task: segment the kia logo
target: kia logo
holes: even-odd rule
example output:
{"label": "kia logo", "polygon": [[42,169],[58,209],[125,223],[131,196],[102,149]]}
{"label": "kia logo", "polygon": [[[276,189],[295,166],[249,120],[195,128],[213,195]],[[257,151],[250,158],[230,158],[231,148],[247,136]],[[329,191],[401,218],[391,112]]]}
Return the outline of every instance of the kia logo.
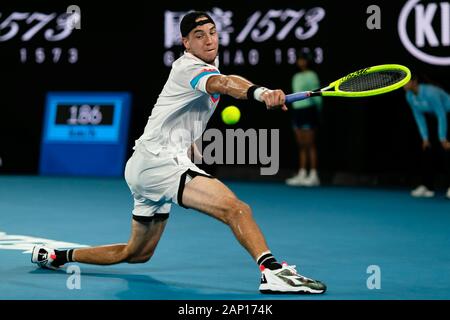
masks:
{"label": "kia logo", "polygon": [[[426,45],[433,48],[450,46],[450,3],[446,2],[422,4],[418,2],[422,0],[408,0],[401,11],[398,22],[398,30],[401,41],[407,50],[415,57],[424,62],[435,65],[450,65],[450,56],[438,56],[432,55],[423,51]],[[410,39],[407,32],[407,21],[413,11],[415,16],[415,39]],[[440,19],[440,30],[433,29],[433,19]]]}

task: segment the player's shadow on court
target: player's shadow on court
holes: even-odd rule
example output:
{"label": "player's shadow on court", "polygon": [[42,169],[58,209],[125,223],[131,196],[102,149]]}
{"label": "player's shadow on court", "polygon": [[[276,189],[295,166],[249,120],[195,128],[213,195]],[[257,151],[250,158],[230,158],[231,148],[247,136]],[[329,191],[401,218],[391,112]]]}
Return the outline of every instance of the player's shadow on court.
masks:
{"label": "player's shadow on court", "polygon": [[[120,300],[178,300],[201,299],[231,299],[235,298],[240,299],[258,297],[257,292],[235,288],[222,287],[221,285],[215,286],[204,285],[193,283],[172,281],[166,282],[161,281],[149,275],[143,275],[120,273],[95,272],[83,270],[81,273],[82,278],[92,277],[115,280],[119,279],[125,281],[127,285],[126,289],[113,293],[116,298]],[[37,269],[29,272],[33,274],[55,274],[69,276],[65,269],[61,269],[56,271],[50,270]],[[104,287],[98,287],[100,296],[102,291],[107,289],[109,294],[113,288],[106,283]]]}
{"label": "player's shadow on court", "polygon": [[[117,298],[125,300],[132,300],[136,299],[143,300],[154,300],[161,299],[165,300],[208,299],[221,299],[232,298],[233,296],[242,298],[242,296],[256,293],[252,291],[243,291],[242,289],[230,288],[225,288],[201,285],[193,283],[172,281],[166,282],[161,281],[149,275],[123,274],[111,274],[91,272],[84,272],[82,275],[110,279],[117,279],[126,280],[128,287],[126,290],[121,291],[116,294]],[[225,293],[217,293],[221,291]]]}
{"label": "player's shadow on court", "polygon": [[[138,300],[171,299],[172,295],[175,299],[180,295],[171,286],[148,275],[124,274],[111,274],[103,273],[89,272],[87,273],[83,273],[84,276],[108,279],[119,279],[125,281],[127,285],[127,289],[116,292],[116,297],[122,300]],[[184,292],[184,294],[188,294],[188,292]]]}

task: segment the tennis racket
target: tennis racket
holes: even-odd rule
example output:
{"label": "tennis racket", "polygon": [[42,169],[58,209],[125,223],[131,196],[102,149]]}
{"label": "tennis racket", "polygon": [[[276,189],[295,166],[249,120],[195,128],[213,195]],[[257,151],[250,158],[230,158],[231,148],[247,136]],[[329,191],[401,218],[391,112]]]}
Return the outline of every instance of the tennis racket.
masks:
{"label": "tennis racket", "polygon": [[411,72],[407,67],[396,64],[385,64],[362,69],[347,75],[333,82],[326,87],[316,90],[293,93],[286,96],[286,102],[289,103],[305,99],[316,96],[355,97],[364,97],[382,94],[398,89],[407,83],[411,77]]}

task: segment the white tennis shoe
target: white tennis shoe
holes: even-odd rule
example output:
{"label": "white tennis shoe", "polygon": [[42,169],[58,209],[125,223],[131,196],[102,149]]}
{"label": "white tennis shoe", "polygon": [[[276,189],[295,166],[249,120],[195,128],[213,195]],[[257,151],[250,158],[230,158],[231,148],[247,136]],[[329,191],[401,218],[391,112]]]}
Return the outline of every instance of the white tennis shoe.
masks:
{"label": "white tennis shoe", "polygon": [[41,268],[55,270],[56,270],[60,267],[57,267],[52,264],[55,260],[56,258],[56,254],[54,249],[40,245],[35,245],[32,251],[31,260],[31,262],[36,264]]}
{"label": "white tennis shoe", "polygon": [[277,294],[281,293],[290,294],[320,294],[326,292],[326,285],[319,281],[311,279],[299,274],[296,270],[294,265],[290,266],[284,262],[282,264],[282,268],[273,270],[261,266],[261,283],[259,289],[261,293],[270,294]]}

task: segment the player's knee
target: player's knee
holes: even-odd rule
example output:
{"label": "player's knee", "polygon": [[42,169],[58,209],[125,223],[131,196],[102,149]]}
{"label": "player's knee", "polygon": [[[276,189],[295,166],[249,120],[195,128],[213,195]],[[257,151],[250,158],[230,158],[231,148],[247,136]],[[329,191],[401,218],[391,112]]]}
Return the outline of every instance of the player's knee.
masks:
{"label": "player's knee", "polygon": [[136,255],[130,256],[127,260],[128,263],[145,263],[149,261],[151,259],[152,255],[153,254],[139,254],[141,255]]}
{"label": "player's knee", "polygon": [[144,263],[149,261],[153,255],[154,251],[150,251],[146,252],[128,252],[125,261],[129,263]]}
{"label": "player's knee", "polygon": [[244,217],[251,217],[252,213],[252,211],[249,205],[245,203],[238,199],[231,199],[228,201],[226,213],[225,211],[223,222],[229,225],[230,224],[234,221],[240,219]]}
{"label": "player's knee", "polygon": [[132,258],[132,259],[127,262],[131,263],[145,263],[149,261],[151,259],[152,255],[153,254],[142,254],[137,256],[136,256]]}

